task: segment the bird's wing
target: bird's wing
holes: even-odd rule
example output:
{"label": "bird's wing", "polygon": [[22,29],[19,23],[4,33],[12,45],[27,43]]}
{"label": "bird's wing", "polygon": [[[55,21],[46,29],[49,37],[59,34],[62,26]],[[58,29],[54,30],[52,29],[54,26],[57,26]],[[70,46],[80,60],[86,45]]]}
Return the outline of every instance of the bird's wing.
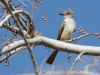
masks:
{"label": "bird's wing", "polygon": [[[51,64],[52,64],[58,52],[57,50],[54,50],[47,60],[46,63]],[[58,30],[58,35],[57,40],[59,40],[64,29],[65,23],[66,22],[63,22],[60,27],[59,32]]]}
{"label": "bird's wing", "polygon": [[76,31],[76,21],[75,23],[75,27],[74,32]]}
{"label": "bird's wing", "polygon": [[58,35],[57,40],[59,40],[64,29],[65,23],[66,22],[63,22],[60,27],[59,32],[58,30]]}

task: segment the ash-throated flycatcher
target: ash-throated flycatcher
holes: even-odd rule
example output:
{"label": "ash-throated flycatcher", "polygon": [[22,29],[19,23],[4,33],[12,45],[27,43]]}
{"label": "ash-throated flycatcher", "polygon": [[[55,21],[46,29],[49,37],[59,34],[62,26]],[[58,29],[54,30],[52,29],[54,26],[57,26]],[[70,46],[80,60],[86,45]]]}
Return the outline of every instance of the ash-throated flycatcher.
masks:
{"label": "ash-throated flycatcher", "polygon": [[[76,23],[73,18],[73,13],[71,9],[68,9],[62,13],[59,13],[60,16],[61,14],[64,18],[64,20],[61,25],[59,30],[57,40],[58,40],[62,41],[71,39],[72,34],[75,32],[76,28]],[[47,60],[46,63],[51,64],[52,64],[58,52],[57,50],[54,50],[50,56]]]}

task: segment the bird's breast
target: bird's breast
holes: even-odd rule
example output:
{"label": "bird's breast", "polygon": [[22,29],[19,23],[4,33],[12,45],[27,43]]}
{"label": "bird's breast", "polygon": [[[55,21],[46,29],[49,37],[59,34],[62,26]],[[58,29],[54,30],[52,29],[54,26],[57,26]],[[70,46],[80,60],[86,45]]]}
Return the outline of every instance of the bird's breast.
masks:
{"label": "bird's breast", "polygon": [[71,38],[72,34],[73,34],[76,27],[75,22],[73,19],[67,19],[63,20],[65,21],[65,26],[61,36],[60,40],[67,40]]}

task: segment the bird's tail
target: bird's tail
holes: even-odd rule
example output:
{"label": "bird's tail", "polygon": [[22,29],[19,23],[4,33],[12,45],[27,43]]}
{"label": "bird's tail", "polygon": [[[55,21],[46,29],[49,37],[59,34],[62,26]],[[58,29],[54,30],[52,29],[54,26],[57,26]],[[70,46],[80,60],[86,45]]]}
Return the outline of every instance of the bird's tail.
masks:
{"label": "bird's tail", "polygon": [[54,50],[47,60],[46,63],[51,64],[52,64],[58,52],[57,50]]}

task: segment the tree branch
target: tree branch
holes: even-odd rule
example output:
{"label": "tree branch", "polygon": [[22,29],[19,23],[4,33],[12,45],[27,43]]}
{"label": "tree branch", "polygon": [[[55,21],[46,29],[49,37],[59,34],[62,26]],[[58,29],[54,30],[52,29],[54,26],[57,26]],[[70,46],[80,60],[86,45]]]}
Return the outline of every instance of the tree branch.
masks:
{"label": "tree branch", "polygon": [[18,53],[23,50],[27,48],[26,46],[22,46],[24,47],[20,47],[15,50],[11,51],[0,59],[0,63],[7,59],[11,56]]}
{"label": "tree branch", "polygon": [[[45,37],[41,36],[36,36],[38,37],[35,37],[31,39],[27,39],[27,40],[29,43],[30,44],[41,45],[56,49],[56,50],[61,51],[68,52],[72,53],[79,54],[83,51],[84,51],[84,54],[82,55],[87,55],[100,56],[100,47],[92,46],[81,45],[75,44],[67,43],[60,41]],[[15,41],[15,42],[8,45],[11,47],[5,46],[4,48],[0,49],[0,55],[1,55],[11,50],[13,50],[19,47],[24,46],[25,46],[25,41],[23,40],[18,40],[20,41]]]}
{"label": "tree branch", "polygon": [[[9,4],[4,0],[1,0],[2,2],[7,8],[11,14],[17,25],[20,30],[20,34],[21,34],[24,40],[24,41],[28,47],[29,50],[28,50],[30,54],[33,65],[33,66],[35,70],[36,75],[39,75],[36,61],[35,60],[34,54],[32,52],[32,47],[30,47],[30,45],[26,39],[24,33],[22,31],[19,23],[18,20],[14,14],[13,14]],[[33,25],[31,29],[34,30]],[[32,34],[34,35],[33,32]]]}
{"label": "tree branch", "polygon": [[[10,31],[12,31],[14,33],[15,32],[20,33],[20,29],[19,28],[12,25],[10,25],[7,23],[2,25],[4,26],[3,27]],[[25,37],[30,38],[30,35],[24,30],[21,31],[24,33]]]}

